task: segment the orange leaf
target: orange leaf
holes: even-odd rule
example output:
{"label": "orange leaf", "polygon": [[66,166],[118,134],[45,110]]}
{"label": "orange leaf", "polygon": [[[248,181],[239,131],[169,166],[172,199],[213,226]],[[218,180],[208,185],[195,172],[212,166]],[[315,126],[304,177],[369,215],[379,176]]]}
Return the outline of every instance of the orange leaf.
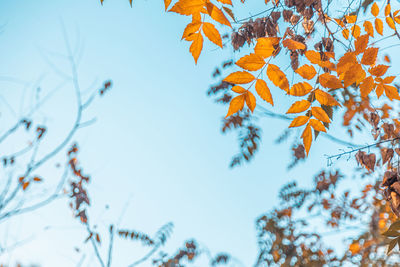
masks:
{"label": "orange leaf", "polygon": [[264,38],[259,38],[257,39],[257,43],[254,49],[255,53],[260,56],[264,58],[266,58],[270,57],[273,53],[275,51],[274,46],[275,45],[279,43],[279,38],[273,37],[262,37]]}
{"label": "orange leaf", "polygon": [[383,94],[384,90],[383,84],[378,84],[376,87],[375,92],[378,98],[381,98],[379,97]]}
{"label": "orange leaf", "polygon": [[361,96],[363,97],[367,97],[372,90],[373,90],[375,86],[374,79],[373,80],[372,76],[368,76],[370,77],[365,78],[361,84],[360,83],[360,88]]}
{"label": "orange leaf", "polygon": [[199,33],[192,34],[194,38],[189,50],[191,53],[194,59],[196,64],[202,50],[203,44],[203,37],[199,31]]}
{"label": "orange leaf", "polygon": [[218,31],[213,24],[205,22],[203,25],[203,28],[202,28],[205,35],[209,40],[218,46],[222,48],[222,41],[220,33]]}
{"label": "orange leaf", "polygon": [[234,84],[246,84],[252,82],[255,78],[253,75],[245,71],[238,71],[233,73],[232,73],[226,77],[223,81],[228,82]]}
{"label": "orange leaf", "polygon": [[206,6],[208,14],[209,14],[211,18],[220,23],[227,26],[231,27],[231,24],[222,11],[217,7],[213,4],[209,2],[207,2]]}
{"label": "orange leaf", "polygon": [[391,11],[391,5],[389,4],[388,3],[385,7],[385,11],[384,12],[386,17],[388,17],[390,15]]}
{"label": "orange leaf", "polygon": [[187,25],[183,33],[182,38],[188,41],[192,39],[193,37],[192,35],[197,32],[200,28],[201,24],[200,22],[192,22]]}
{"label": "orange leaf", "polygon": [[[349,247],[349,249],[352,255],[354,255],[360,252],[361,248],[359,244],[357,243],[352,243]],[[375,3],[374,3],[375,5],[377,4]]]}
{"label": "orange leaf", "polygon": [[301,82],[301,83],[294,84],[291,88],[289,92],[289,95],[298,96],[303,96],[308,94],[313,88],[309,83],[305,82]]}
{"label": "orange leaf", "polygon": [[361,28],[357,25],[353,25],[355,26],[352,26],[351,31],[352,35],[356,38],[358,38],[359,37],[361,32]]}
{"label": "orange leaf", "polygon": [[343,37],[347,40],[349,37],[349,30],[347,29],[343,29],[342,32]]}
{"label": "orange leaf", "polygon": [[236,85],[237,86],[233,86],[231,89],[232,91],[236,93],[241,94],[245,93],[247,90],[241,86]]}
{"label": "orange leaf", "polygon": [[288,92],[289,88],[289,84],[285,74],[282,72],[278,66],[271,64],[269,64],[267,68],[267,75],[268,77],[274,84],[276,86],[287,92]]}
{"label": "orange leaf", "polygon": [[342,88],[343,86],[340,80],[334,76],[328,73],[324,73],[320,75],[318,79],[320,84],[324,87],[326,88],[335,89]]}
{"label": "orange leaf", "polygon": [[307,125],[304,130],[301,137],[303,140],[304,147],[306,151],[307,155],[308,155],[311,146],[312,140],[312,133],[310,125]]}
{"label": "orange leaf", "polygon": [[329,117],[325,111],[320,107],[312,107],[311,110],[313,116],[317,119],[321,121],[326,123],[330,123],[330,121]]}
{"label": "orange leaf", "polygon": [[225,4],[232,5],[232,1],[230,0],[216,0],[219,2],[223,4]]}
{"label": "orange leaf", "polygon": [[237,65],[242,68],[251,71],[255,71],[261,69],[265,64],[265,63],[264,59],[256,54],[252,53],[252,54],[244,56],[237,61],[236,64]]}
{"label": "orange leaf", "polygon": [[340,58],[337,64],[337,74],[340,75],[343,73],[344,73],[356,64],[357,64],[357,59],[355,53],[351,52],[347,52]]}
{"label": "orange leaf", "polygon": [[39,182],[43,180],[39,177],[35,177],[32,179],[36,182]]}
{"label": "orange leaf", "polygon": [[386,96],[392,101],[393,99],[400,100],[400,97],[398,91],[396,87],[389,85],[385,84],[383,85],[385,92]]}
{"label": "orange leaf", "polygon": [[236,21],[233,11],[229,8],[224,6],[222,7],[225,12],[235,21]]}
{"label": "orange leaf", "polygon": [[243,109],[245,100],[245,95],[243,94],[235,97],[231,100],[227,115],[226,115],[225,119],[233,114],[237,113],[238,111]]}
{"label": "orange leaf", "polygon": [[168,11],[173,12],[183,15],[191,15],[196,13],[200,13],[203,8],[205,4],[204,0],[180,0]]}
{"label": "orange leaf", "polygon": [[375,20],[375,28],[377,32],[381,35],[383,35],[383,23],[381,19],[377,18]]}
{"label": "orange leaf", "polygon": [[394,30],[396,30],[395,24],[392,18],[390,17],[386,17],[386,22],[389,27]]}
{"label": "orange leaf", "polygon": [[347,23],[348,23],[352,24],[356,22],[357,18],[357,16],[355,15],[347,15],[345,16]]}
{"label": "orange leaf", "polygon": [[369,36],[373,37],[374,35],[374,29],[372,23],[369,21],[365,21],[363,25],[365,30]]}
{"label": "orange leaf", "polygon": [[317,89],[314,91],[316,100],[322,105],[331,106],[340,106],[340,105],[333,96],[328,93],[323,91],[319,89]]}
{"label": "orange leaf", "polygon": [[273,106],[273,99],[270,91],[265,81],[260,79],[257,79],[255,86],[255,89],[257,93],[261,98],[269,103]]}
{"label": "orange leaf", "polygon": [[385,55],[384,57],[384,61],[388,63],[391,63],[391,61],[388,55]]}
{"label": "orange leaf", "polygon": [[319,54],[318,52],[311,50],[307,50],[305,53],[306,58],[312,63],[315,64],[319,64],[321,60],[320,52]]}
{"label": "orange leaf", "polygon": [[286,114],[295,113],[300,113],[306,110],[310,107],[311,103],[309,101],[305,100],[300,100],[302,101],[297,101],[294,103],[292,105],[286,113]]}
{"label": "orange leaf", "polygon": [[165,12],[168,8],[172,0],[164,0],[165,10]]}
{"label": "orange leaf", "polygon": [[302,50],[306,49],[306,47],[303,43],[295,41],[296,40],[289,39],[285,39],[282,43],[284,47],[288,48],[290,50],[298,50],[298,49]]}
{"label": "orange leaf", "polygon": [[384,75],[388,69],[390,67],[386,65],[378,65],[368,70],[371,75],[379,77]]}
{"label": "orange leaf", "polygon": [[355,53],[358,54],[363,53],[367,47],[368,46],[369,36],[370,35],[366,34],[361,36],[355,41]]}
{"label": "orange leaf", "polygon": [[343,78],[344,86],[345,87],[347,87],[353,84],[354,82],[357,85],[365,78],[366,74],[361,65],[357,63],[357,64],[354,65],[346,71]]}
{"label": "orange leaf", "polygon": [[315,129],[313,130],[319,131],[326,132],[326,129],[324,125],[319,121],[315,119],[310,119],[309,123],[311,127]]}
{"label": "orange leaf", "polygon": [[316,74],[316,72],[315,68],[311,65],[303,65],[295,70],[295,72],[301,76],[305,79],[309,80],[313,78]]}
{"label": "orange leaf", "polygon": [[374,4],[372,6],[371,10],[371,14],[376,17],[378,16],[379,12],[379,8],[377,4],[376,3],[375,1]]}
{"label": "orange leaf", "polygon": [[22,185],[23,190],[26,190],[30,183],[31,182],[24,182]]}
{"label": "orange leaf", "polygon": [[256,106],[256,99],[254,95],[249,91],[248,90],[245,94],[245,100],[247,105],[249,109],[253,112]]}
{"label": "orange leaf", "polygon": [[307,116],[299,116],[295,118],[294,118],[291,123],[290,122],[289,128],[302,126],[302,125],[306,124],[309,119],[309,117]]}
{"label": "orange leaf", "polygon": [[388,76],[384,78],[383,81],[384,84],[389,84],[393,82],[393,80],[397,77],[395,76]]}
{"label": "orange leaf", "polygon": [[371,48],[366,49],[361,60],[361,63],[364,65],[371,65],[375,64],[378,52],[378,50],[380,49],[371,47]]}

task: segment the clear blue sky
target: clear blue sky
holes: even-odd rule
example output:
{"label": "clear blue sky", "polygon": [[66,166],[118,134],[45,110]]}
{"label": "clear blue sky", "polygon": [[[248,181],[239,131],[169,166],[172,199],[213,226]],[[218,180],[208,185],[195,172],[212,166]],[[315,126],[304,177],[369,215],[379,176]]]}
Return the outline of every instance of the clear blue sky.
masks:
{"label": "clear blue sky", "polygon": [[[96,0],[86,1],[0,0],[0,22],[3,30],[0,36],[0,76],[15,77],[31,85],[44,74],[40,85],[43,91],[50,90],[62,80],[46,62],[43,54],[49,55],[56,65],[68,72],[68,63],[50,52],[66,53],[61,28],[62,20],[73,45],[80,41],[83,47],[79,68],[79,77],[82,88],[89,88],[95,80],[97,88],[104,80],[113,79],[114,87],[107,95],[91,107],[85,118],[97,117],[96,124],[81,130],[75,139],[80,143],[82,164],[93,179],[88,189],[93,203],[90,214],[92,222],[96,222],[105,234],[108,223],[118,223],[122,211],[126,208],[120,223],[120,227],[153,233],[164,223],[171,221],[176,225],[173,234],[165,249],[172,253],[188,238],[195,238],[214,252],[225,251],[239,258],[246,267],[254,262],[257,252],[254,222],[257,217],[277,204],[278,189],[289,180],[298,179],[305,184],[309,184],[313,175],[326,165],[324,154],[334,153],[342,146],[334,145],[321,138],[312,148],[309,161],[288,172],[286,168],[291,159],[289,145],[275,145],[274,141],[289,123],[275,120],[263,120],[263,143],[259,153],[251,163],[235,169],[229,169],[229,161],[237,151],[236,135],[223,136],[220,132],[221,119],[226,113],[226,108],[215,104],[205,93],[212,81],[211,76],[214,67],[233,54],[230,48],[222,51],[207,42],[197,66],[188,51],[188,44],[179,40],[188,18],[165,13],[161,1],[135,1],[132,10],[126,0],[107,0],[102,8]],[[83,227],[73,218],[65,198],[39,211],[2,223],[0,234],[0,243],[10,245],[19,241],[24,242],[8,253],[0,255],[0,261],[11,262],[37,263],[43,266],[75,266],[86,252],[85,266],[96,266],[91,248],[81,245],[86,235]],[[43,107],[43,121],[49,125],[49,131],[42,153],[60,138],[74,118],[72,87],[68,85],[58,91],[49,105]],[[21,101],[24,85],[2,81],[0,93],[13,107],[18,116],[29,107],[30,95]],[[139,258],[145,251],[130,242],[118,241],[115,246],[114,266],[125,266]],[[3,102],[1,106],[0,129],[4,131],[15,118]],[[290,104],[276,89],[273,93],[278,111],[284,111]],[[55,168],[42,169],[44,179],[51,185],[52,177],[57,175]],[[83,247],[83,253],[74,252],[74,246]],[[7,149],[12,149],[20,144],[14,143]],[[242,9],[240,15],[247,16]]]}

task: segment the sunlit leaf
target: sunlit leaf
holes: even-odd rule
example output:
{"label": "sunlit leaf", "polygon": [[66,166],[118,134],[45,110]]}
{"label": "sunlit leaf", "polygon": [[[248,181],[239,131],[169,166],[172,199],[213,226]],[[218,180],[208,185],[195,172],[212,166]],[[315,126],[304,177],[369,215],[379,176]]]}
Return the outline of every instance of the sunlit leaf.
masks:
{"label": "sunlit leaf", "polygon": [[298,96],[302,96],[306,95],[311,92],[311,91],[313,88],[309,83],[305,82],[299,82],[301,83],[294,84],[291,88],[289,92],[289,95]]}
{"label": "sunlit leaf", "polygon": [[244,84],[252,82],[255,78],[253,75],[245,71],[238,71],[233,73],[232,73],[226,77],[223,81],[228,82],[234,84]]}
{"label": "sunlit leaf", "polygon": [[255,71],[261,69],[265,64],[265,63],[264,59],[256,54],[252,53],[252,54],[244,56],[237,61],[236,64],[237,65],[242,68],[251,71]]}
{"label": "sunlit leaf", "polygon": [[318,78],[320,85],[326,88],[335,89],[342,88],[343,86],[340,80],[334,76],[328,73],[322,73]]}
{"label": "sunlit leaf", "polygon": [[257,79],[255,86],[255,89],[257,93],[261,98],[269,103],[273,106],[274,105],[272,96],[270,90],[267,85],[265,81],[260,79]]}
{"label": "sunlit leaf", "polygon": [[301,136],[301,137],[303,140],[304,147],[306,151],[307,155],[308,155],[311,146],[312,140],[312,133],[310,125],[307,125],[304,130]]}
{"label": "sunlit leaf", "polygon": [[274,46],[275,45],[279,43],[279,38],[269,37],[265,37],[261,38],[258,38],[257,41],[256,45],[254,49],[255,53],[260,56],[264,58],[268,58],[268,57],[272,56],[273,52],[275,51]]}
{"label": "sunlit leaf", "polygon": [[304,65],[298,68],[297,68],[295,72],[301,76],[305,79],[309,80],[313,78],[316,74],[316,72],[315,68],[311,65]]}
{"label": "sunlit leaf", "polygon": [[303,112],[309,108],[311,104],[309,101],[305,100],[299,100],[301,101],[297,101],[294,103],[292,105],[288,110],[286,113],[288,114],[293,113],[299,113]]}
{"label": "sunlit leaf", "polygon": [[316,100],[322,105],[331,106],[340,106],[340,105],[332,95],[319,89],[316,89],[314,92]]}
{"label": "sunlit leaf", "polygon": [[256,106],[256,99],[254,95],[249,91],[248,90],[245,94],[245,100],[247,105],[249,109],[253,112]]}
{"label": "sunlit leaf", "polygon": [[311,110],[313,116],[317,119],[321,121],[326,123],[330,123],[330,120],[328,114],[320,107],[312,107]]}
{"label": "sunlit leaf", "polygon": [[282,72],[278,66],[271,64],[269,64],[267,68],[267,74],[268,78],[272,81],[274,85],[278,87],[287,92],[289,91],[289,84],[286,75]]}
{"label": "sunlit leaf", "polygon": [[288,48],[290,50],[302,50],[306,49],[306,47],[303,43],[295,41],[296,40],[288,39],[284,39],[282,43],[284,47]]}
{"label": "sunlit leaf", "polygon": [[241,95],[235,97],[231,100],[227,115],[226,116],[225,118],[230,116],[233,114],[234,114],[243,109],[245,100],[245,94],[241,94]]}
{"label": "sunlit leaf", "polygon": [[374,2],[371,8],[371,14],[376,17],[378,16],[379,12],[379,8],[377,4],[375,3],[377,2]]}
{"label": "sunlit leaf", "polygon": [[365,65],[371,65],[375,64],[378,52],[379,49],[377,48],[371,47],[366,49],[361,60],[361,63]]}
{"label": "sunlit leaf", "polygon": [[309,117],[307,116],[299,116],[295,118],[294,118],[291,123],[290,122],[289,128],[302,126],[303,125],[307,123],[309,119]]}

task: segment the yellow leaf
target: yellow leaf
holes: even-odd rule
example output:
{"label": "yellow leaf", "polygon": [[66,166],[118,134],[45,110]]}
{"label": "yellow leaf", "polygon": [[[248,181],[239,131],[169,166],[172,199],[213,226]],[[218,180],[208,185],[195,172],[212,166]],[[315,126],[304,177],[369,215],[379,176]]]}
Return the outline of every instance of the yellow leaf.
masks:
{"label": "yellow leaf", "polygon": [[259,38],[257,39],[257,43],[254,49],[255,53],[260,56],[264,58],[266,58],[270,57],[273,53],[275,51],[274,46],[275,45],[279,43],[279,38],[271,37],[262,37],[264,38]]}
{"label": "yellow leaf", "polygon": [[231,27],[231,24],[224,14],[220,9],[210,2],[207,2],[206,6],[209,16],[216,21],[224,25]]}
{"label": "yellow leaf", "polygon": [[360,92],[362,97],[364,97],[364,98],[368,96],[370,92],[374,89],[375,85],[374,80],[371,75],[370,77],[365,78],[361,84],[360,85]]}
{"label": "yellow leaf", "polygon": [[204,0],[180,0],[168,11],[173,12],[183,15],[191,15],[195,13],[200,13],[203,8],[205,4]]}
{"label": "yellow leaf", "polygon": [[369,21],[365,21],[363,25],[365,30],[365,31],[369,36],[374,37],[374,29],[372,23]]}
{"label": "yellow leaf", "polygon": [[385,16],[388,17],[390,15],[391,11],[391,6],[392,5],[388,4],[385,6],[385,10],[384,13],[385,11]]}
{"label": "yellow leaf", "polygon": [[396,30],[395,24],[392,18],[390,17],[386,17],[386,22],[389,27],[394,30]]}
{"label": "yellow leaf", "polygon": [[400,16],[395,16],[394,19],[397,24],[400,24]]}
{"label": "yellow leaf", "polygon": [[328,93],[323,91],[319,89],[317,89],[314,91],[316,100],[322,105],[331,106],[340,106],[340,105],[333,96]]}
{"label": "yellow leaf", "polygon": [[376,3],[375,1],[374,4],[372,6],[371,10],[371,14],[376,17],[378,16],[379,12],[379,8],[377,4]]}
{"label": "yellow leaf", "polygon": [[218,31],[213,24],[206,22],[203,24],[203,28],[202,28],[205,35],[209,40],[218,46],[222,48],[222,41],[220,33]]}
{"label": "yellow leaf", "polygon": [[226,115],[225,119],[233,114],[237,113],[238,111],[243,109],[245,100],[245,95],[243,94],[235,97],[231,100],[227,115]]}
{"label": "yellow leaf", "polygon": [[311,110],[313,116],[317,119],[321,121],[326,123],[330,123],[330,121],[329,117],[325,111],[320,107],[312,107]]}
{"label": "yellow leaf", "polygon": [[306,124],[309,119],[309,117],[307,116],[299,116],[295,118],[294,118],[291,123],[290,122],[289,128],[302,126],[302,125]]}
{"label": "yellow leaf", "polygon": [[192,22],[187,25],[183,33],[182,38],[188,41],[193,37],[190,36],[197,32],[200,28],[201,24],[200,22]]}
{"label": "yellow leaf", "polygon": [[378,34],[379,33],[381,35],[383,35],[383,23],[381,19],[377,18],[375,20],[375,28]]}
{"label": "yellow leaf", "polygon": [[347,29],[343,29],[342,32],[343,37],[346,39],[350,38],[349,37],[349,30]]}
{"label": "yellow leaf", "polygon": [[386,96],[392,101],[393,99],[400,100],[400,97],[398,91],[396,87],[385,84],[383,85],[385,92]]}
{"label": "yellow leaf", "polygon": [[309,83],[305,82],[299,82],[301,83],[294,84],[291,88],[289,94],[289,95],[298,96],[302,96],[306,95],[311,92],[311,91],[313,88]]}
{"label": "yellow leaf", "polygon": [[257,79],[255,86],[255,89],[257,93],[261,98],[269,103],[273,106],[273,99],[270,91],[265,81],[260,79]]}
{"label": "yellow leaf", "polygon": [[237,61],[236,64],[237,65],[242,68],[251,71],[255,71],[261,69],[265,64],[265,63],[264,59],[256,54],[252,53],[252,54],[244,56]]}
{"label": "yellow leaf", "polygon": [[294,103],[292,105],[288,110],[286,113],[286,114],[295,113],[299,113],[303,112],[309,108],[311,104],[309,101],[305,100],[300,100],[302,101],[297,101]]}
{"label": "yellow leaf", "polygon": [[228,82],[234,84],[246,84],[252,82],[255,78],[253,75],[245,71],[238,71],[233,73],[232,73],[226,77],[223,81]]}
{"label": "yellow leaf", "polygon": [[356,38],[358,38],[359,37],[361,32],[361,28],[357,25],[353,25],[355,26],[352,26],[351,31],[352,35]]}
{"label": "yellow leaf", "polygon": [[319,121],[315,119],[310,119],[309,124],[314,130],[319,131],[326,132],[326,129],[324,125]]}
{"label": "yellow leaf", "polygon": [[247,105],[249,109],[253,112],[256,106],[256,99],[254,95],[249,91],[248,90],[245,94],[245,100]]}
{"label": "yellow leaf", "polygon": [[165,12],[168,8],[172,0],[164,0],[165,10]]}
{"label": "yellow leaf", "polygon": [[328,73],[324,73],[320,75],[318,79],[322,87],[333,89],[343,88],[343,86],[340,80],[334,76]]}
{"label": "yellow leaf", "polygon": [[303,43],[290,39],[285,39],[282,43],[284,47],[288,48],[290,50],[302,50],[306,49],[306,47]]}
{"label": "yellow leaf", "polygon": [[390,66],[384,65],[378,65],[374,67],[373,67],[368,70],[371,75],[379,77],[384,75],[387,71],[389,67]]}
{"label": "yellow leaf", "polygon": [[361,60],[361,64],[366,65],[373,65],[375,64],[378,52],[378,50],[380,49],[371,47],[371,48],[366,49]]}
{"label": "yellow leaf", "polygon": [[369,36],[370,35],[366,34],[361,36],[355,41],[355,53],[358,54],[363,53],[367,47],[368,45],[369,40]]}
{"label": "yellow leaf", "polygon": [[310,125],[307,125],[304,130],[301,137],[303,140],[304,147],[306,151],[307,155],[308,155],[312,142],[312,133]]}
{"label": "yellow leaf", "polygon": [[237,86],[233,86],[231,89],[232,91],[236,93],[241,94],[245,93],[247,90],[241,86],[236,85]]}
{"label": "yellow leaf", "polygon": [[316,72],[315,68],[311,65],[303,65],[295,70],[295,72],[305,79],[309,80],[313,78],[316,74]]}
{"label": "yellow leaf", "polygon": [[289,84],[285,74],[282,72],[278,66],[271,64],[269,64],[267,68],[267,74],[268,78],[272,81],[274,85],[278,87],[287,92],[289,91]]}
{"label": "yellow leaf", "polygon": [[197,33],[193,34],[194,38],[189,50],[191,53],[194,59],[196,64],[202,50],[203,44],[203,36],[200,34],[202,33]]}

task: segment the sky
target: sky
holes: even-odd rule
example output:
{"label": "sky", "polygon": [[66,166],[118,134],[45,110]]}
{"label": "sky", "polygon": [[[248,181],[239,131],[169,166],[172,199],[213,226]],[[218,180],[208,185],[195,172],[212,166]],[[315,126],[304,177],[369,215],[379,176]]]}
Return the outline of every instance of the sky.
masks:
{"label": "sky", "polygon": [[[92,222],[105,234],[101,252],[106,253],[108,224],[116,224],[122,228],[154,233],[165,223],[174,222],[174,230],[165,248],[168,253],[174,253],[187,239],[194,238],[214,253],[222,251],[232,254],[245,266],[252,266],[257,256],[255,219],[277,205],[279,188],[292,179],[298,179],[302,185],[309,185],[313,175],[326,166],[325,154],[333,154],[343,147],[320,138],[319,142],[314,143],[308,161],[289,171],[287,167],[291,160],[291,152],[288,144],[277,145],[273,142],[287,126],[288,122],[270,119],[261,120],[263,142],[259,152],[252,162],[233,169],[229,168],[230,159],[238,151],[237,138],[234,134],[223,135],[220,131],[221,120],[226,113],[226,108],[215,103],[205,93],[212,82],[211,74],[215,67],[228,58],[238,58],[230,48],[221,50],[207,42],[196,66],[188,50],[188,44],[180,40],[187,18],[164,12],[163,2],[135,1],[132,9],[125,0],[107,0],[102,7],[98,1],[48,1],[0,0],[0,51],[1,59],[0,70],[1,104],[0,131],[6,130],[13,121],[32,107],[35,88],[39,86],[44,94],[59,85],[63,85],[38,112],[39,123],[48,125],[46,139],[38,153],[42,155],[62,138],[72,123],[76,112],[71,84],[65,83],[61,74],[70,72],[63,35],[63,27],[79,61],[78,73],[84,98],[110,78],[114,86],[104,97],[97,99],[84,115],[85,120],[97,119],[94,124],[81,129],[74,138],[81,150],[79,156],[80,162],[92,180],[88,187],[92,203],[89,214]],[[77,266],[83,258],[83,266],[97,266],[92,248],[82,243],[88,235],[83,226],[72,216],[67,199],[63,198],[33,213],[19,216],[1,224],[0,242],[10,250],[0,255],[0,261],[32,263],[42,266]],[[121,240],[115,243],[114,266],[126,266],[138,259],[147,252],[139,244]],[[53,186],[61,171],[53,166],[64,159],[64,150],[49,166],[40,170],[44,180],[43,188]],[[277,111],[285,111],[290,102],[276,93]],[[20,134],[2,149],[11,151],[21,147]],[[237,2],[239,18],[251,15]],[[255,14],[260,8],[250,2]],[[340,166],[345,169],[348,163],[344,162]],[[152,266],[147,262],[141,266]]]}

